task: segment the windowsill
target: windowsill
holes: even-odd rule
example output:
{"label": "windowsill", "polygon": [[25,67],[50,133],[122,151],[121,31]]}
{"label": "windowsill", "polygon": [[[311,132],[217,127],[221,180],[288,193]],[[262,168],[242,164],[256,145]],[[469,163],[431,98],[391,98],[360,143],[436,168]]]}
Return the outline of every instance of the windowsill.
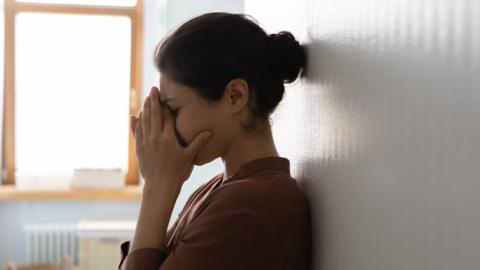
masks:
{"label": "windowsill", "polygon": [[13,186],[0,186],[0,201],[11,200],[130,200],[134,201],[141,200],[142,196],[142,188],[139,186],[129,186],[119,189],[103,189],[81,188],[74,188],[67,190],[48,190],[40,189],[34,190],[18,189]]}

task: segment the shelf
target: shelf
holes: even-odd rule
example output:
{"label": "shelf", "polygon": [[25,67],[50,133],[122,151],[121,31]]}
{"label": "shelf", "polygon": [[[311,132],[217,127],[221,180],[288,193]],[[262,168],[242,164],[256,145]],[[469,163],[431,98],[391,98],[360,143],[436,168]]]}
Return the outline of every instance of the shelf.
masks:
{"label": "shelf", "polygon": [[0,186],[0,201],[11,200],[130,200],[134,201],[141,200],[142,196],[142,188],[139,186],[129,186],[119,189],[102,189],[80,188],[74,188],[67,190],[34,190],[18,189],[13,186]]}

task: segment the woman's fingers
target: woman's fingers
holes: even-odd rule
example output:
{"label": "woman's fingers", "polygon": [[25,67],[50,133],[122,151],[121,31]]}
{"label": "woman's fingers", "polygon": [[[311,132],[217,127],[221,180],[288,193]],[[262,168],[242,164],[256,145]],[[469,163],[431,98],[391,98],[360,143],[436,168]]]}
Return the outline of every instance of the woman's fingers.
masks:
{"label": "woman's fingers", "polygon": [[160,106],[160,98],[158,90],[158,88],[154,86],[151,90],[150,97],[151,95],[151,116],[152,114],[151,130],[159,134],[161,133],[162,129],[162,117],[163,111],[161,107]]}
{"label": "woman's fingers", "polygon": [[144,135],[147,136],[150,134],[151,122],[151,113],[150,115],[151,103],[150,101],[151,99],[149,94],[144,101],[143,111],[143,115],[142,126],[143,130],[142,130]]}
{"label": "woman's fingers", "polygon": [[140,147],[140,145],[143,139],[143,130],[142,125],[143,111],[141,111],[137,120],[136,119],[135,128],[135,138],[136,148]]}
{"label": "woman's fingers", "polygon": [[[168,134],[174,135],[175,134],[174,125],[173,121],[174,122],[172,114],[170,110],[166,108],[165,108],[163,112],[163,117],[162,122],[163,126],[163,130]],[[166,107],[165,105],[164,107]]]}
{"label": "woman's fingers", "polygon": [[132,135],[135,136],[135,128],[137,119],[134,115],[130,115],[130,127]]}

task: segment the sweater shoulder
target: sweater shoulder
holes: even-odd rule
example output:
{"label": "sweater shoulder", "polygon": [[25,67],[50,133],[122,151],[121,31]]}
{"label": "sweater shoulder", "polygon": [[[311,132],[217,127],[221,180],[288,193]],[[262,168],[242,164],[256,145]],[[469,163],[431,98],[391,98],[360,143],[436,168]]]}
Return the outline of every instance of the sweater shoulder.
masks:
{"label": "sweater shoulder", "polygon": [[308,200],[301,188],[299,187],[296,179],[285,173],[273,171],[266,171],[243,179],[236,179],[231,182],[226,182],[213,191],[209,199],[210,203],[216,201],[229,208],[234,207],[247,207],[259,211],[263,210],[273,214],[279,211],[284,213],[294,211],[305,211],[309,207]]}

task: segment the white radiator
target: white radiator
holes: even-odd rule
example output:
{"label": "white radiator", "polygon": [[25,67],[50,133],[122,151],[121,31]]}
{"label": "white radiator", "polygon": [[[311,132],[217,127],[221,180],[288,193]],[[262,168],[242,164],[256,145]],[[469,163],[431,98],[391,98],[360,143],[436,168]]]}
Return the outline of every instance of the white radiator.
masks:
{"label": "white radiator", "polygon": [[28,264],[36,263],[59,262],[65,256],[69,256],[75,264],[78,264],[78,249],[77,224],[62,223],[58,224],[28,224],[24,225],[26,249],[26,259]]}

